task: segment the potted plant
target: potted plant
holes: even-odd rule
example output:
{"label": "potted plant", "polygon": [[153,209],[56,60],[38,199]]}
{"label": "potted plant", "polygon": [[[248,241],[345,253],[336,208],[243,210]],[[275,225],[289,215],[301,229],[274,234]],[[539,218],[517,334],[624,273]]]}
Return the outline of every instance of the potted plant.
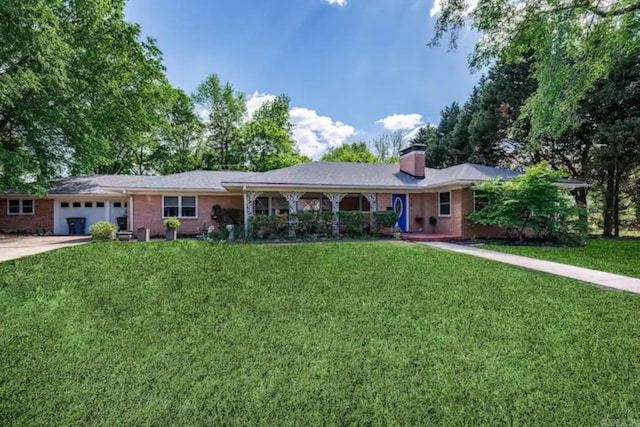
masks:
{"label": "potted plant", "polygon": [[172,217],[173,218],[168,218],[164,220],[164,226],[166,230],[166,240],[176,240],[177,238],[177,230],[180,226],[180,222],[178,218]]}
{"label": "potted plant", "polygon": [[416,218],[415,216],[415,221],[418,225],[418,230],[419,232],[423,232],[423,218],[419,216],[417,216]]}

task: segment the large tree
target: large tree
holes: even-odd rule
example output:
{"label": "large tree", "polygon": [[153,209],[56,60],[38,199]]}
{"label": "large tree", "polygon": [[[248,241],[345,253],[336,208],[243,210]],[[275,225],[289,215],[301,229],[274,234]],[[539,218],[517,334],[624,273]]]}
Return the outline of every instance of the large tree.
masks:
{"label": "large tree", "polygon": [[194,102],[206,113],[205,124],[205,133],[206,141],[203,156],[203,166],[207,169],[233,169],[239,167],[242,161],[241,156],[241,127],[246,117],[246,94],[236,91],[229,82],[222,84],[217,74],[211,74],[198,87],[193,96]]}
{"label": "large tree", "polygon": [[604,1],[598,0],[478,0],[476,9],[471,10],[469,1],[459,0],[442,0],[435,28],[435,36],[430,44],[437,45],[447,33],[451,36],[450,45],[455,47],[459,32],[468,23],[482,34],[471,60],[471,66],[480,68],[496,60],[501,60],[507,63],[518,63],[526,57],[533,61],[533,75],[537,84],[535,91],[528,97],[523,107],[523,113],[530,119],[532,138],[558,138],[561,134],[580,125],[583,119],[576,111],[577,106],[587,95],[597,81],[608,74],[614,68],[615,56],[620,54],[627,55],[638,45],[640,34],[640,2],[633,0]]}
{"label": "large tree", "polygon": [[270,101],[263,104],[241,128],[241,157],[250,170],[261,172],[290,166],[310,161],[307,157],[301,156],[295,142],[292,138],[292,125],[289,120],[290,98],[286,95],[281,95]]}
{"label": "large tree", "polygon": [[404,132],[400,131],[395,131],[393,132],[386,132],[373,139],[371,143],[373,150],[373,152],[382,163],[397,163],[399,160],[399,152],[407,143]]}
{"label": "large tree", "polygon": [[377,163],[381,161],[368,149],[366,142],[355,142],[351,144],[345,143],[338,147],[332,149],[323,155],[321,159],[323,161],[338,162],[372,163]]}
{"label": "large tree", "polygon": [[77,0],[72,2],[60,0],[5,0],[0,6],[0,172],[0,189],[15,188],[31,191],[43,191],[51,177],[70,172],[131,172],[133,152],[144,136],[149,134],[157,121],[154,92],[164,79],[160,53],[152,40],[141,40],[139,27],[124,20],[124,0]]}
{"label": "large tree", "polygon": [[159,142],[155,156],[156,163],[158,172],[162,174],[178,173],[197,169],[201,167],[202,136],[203,124],[195,112],[195,106],[192,99],[181,90],[167,86],[163,122],[158,136]]}

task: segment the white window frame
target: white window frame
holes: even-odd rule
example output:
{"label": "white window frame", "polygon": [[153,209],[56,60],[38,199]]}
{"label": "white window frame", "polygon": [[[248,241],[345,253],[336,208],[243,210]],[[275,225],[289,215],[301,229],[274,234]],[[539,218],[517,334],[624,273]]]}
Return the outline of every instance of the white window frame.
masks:
{"label": "white window frame", "polygon": [[[189,195],[162,195],[162,219],[172,218],[164,215],[165,207],[165,197],[178,197],[178,214],[177,218],[184,219],[198,219],[199,212],[198,209],[198,196],[196,195],[193,196]],[[195,197],[195,216],[182,216],[182,197]]]}
{"label": "white window frame", "polygon": [[[7,200],[7,215],[14,215],[12,216],[21,215],[34,215],[35,213],[35,204],[36,206],[35,199],[8,199]],[[26,200],[31,201],[32,203],[32,212],[28,213],[23,212],[24,207],[23,202]],[[19,203],[19,212],[15,213],[16,212],[10,212],[10,203],[11,201],[15,201],[17,200]]]}
{"label": "white window frame", "polygon": [[[452,199],[452,192],[450,191],[447,191],[443,192],[438,192],[438,216],[441,217],[451,217],[452,215],[453,206]],[[442,211],[442,207],[443,203],[441,201],[441,194],[446,194],[448,193],[449,195],[449,203],[448,201],[449,209],[449,214],[443,214]]]}

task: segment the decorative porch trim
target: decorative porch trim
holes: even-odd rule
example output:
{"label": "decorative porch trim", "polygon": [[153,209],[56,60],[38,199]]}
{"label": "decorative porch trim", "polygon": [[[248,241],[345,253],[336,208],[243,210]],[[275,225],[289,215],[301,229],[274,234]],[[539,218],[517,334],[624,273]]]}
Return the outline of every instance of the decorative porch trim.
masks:
{"label": "decorative porch trim", "polygon": [[255,215],[255,202],[260,195],[262,195],[262,192],[247,192],[246,194],[247,208],[247,213],[248,217],[251,217]]}
{"label": "decorative porch trim", "polygon": [[305,193],[299,192],[281,192],[282,196],[286,199],[289,205],[289,237],[295,237],[295,219],[292,215],[292,213],[296,213],[298,209],[298,203],[300,199]]}
{"label": "decorative porch trim", "polygon": [[348,193],[324,193],[331,202],[332,204],[333,219],[332,224],[332,231],[334,236],[337,236],[339,233],[339,219],[338,217],[339,205],[341,201]]}
{"label": "decorative porch trim", "polygon": [[377,230],[376,218],[374,213],[377,211],[377,193],[362,193],[364,197],[366,197],[370,204],[370,209],[369,207],[370,215],[370,228],[371,232],[376,232]]}

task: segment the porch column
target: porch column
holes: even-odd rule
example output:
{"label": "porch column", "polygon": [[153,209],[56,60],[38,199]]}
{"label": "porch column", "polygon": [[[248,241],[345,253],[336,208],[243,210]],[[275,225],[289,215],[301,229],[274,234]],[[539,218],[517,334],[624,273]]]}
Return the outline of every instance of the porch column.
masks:
{"label": "porch column", "polygon": [[256,192],[244,191],[244,200],[245,204],[244,208],[245,212],[245,217],[244,221],[245,225],[245,237],[248,237],[249,233],[249,222],[250,218],[254,216],[255,212],[255,202],[258,197],[263,193],[259,192]]}
{"label": "porch column", "polygon": [[298,202],[304,193],[298,192],[281,192],[282,196],[286,199],[289,205],[289,237],[295,237],[295,229],[294,225],[296,221],[294,216],[293,218],[291,214],[297,212],[298,206]]}
{"label": "porch column", "polygon": [[331,202],[332,206],[333,217],[332,228],[333,235],[336,236],[339,234],[339,221],[338,214],[340,201],[348,194],[346,193],[324,193]]}
{"label": "porch column", "polygon": [[363,196],[366,197],[370,204],[370,226],[371,232],[376,232],[377,228],[376,219],[374,214],[377,210],[377,193],[363,193]]}

